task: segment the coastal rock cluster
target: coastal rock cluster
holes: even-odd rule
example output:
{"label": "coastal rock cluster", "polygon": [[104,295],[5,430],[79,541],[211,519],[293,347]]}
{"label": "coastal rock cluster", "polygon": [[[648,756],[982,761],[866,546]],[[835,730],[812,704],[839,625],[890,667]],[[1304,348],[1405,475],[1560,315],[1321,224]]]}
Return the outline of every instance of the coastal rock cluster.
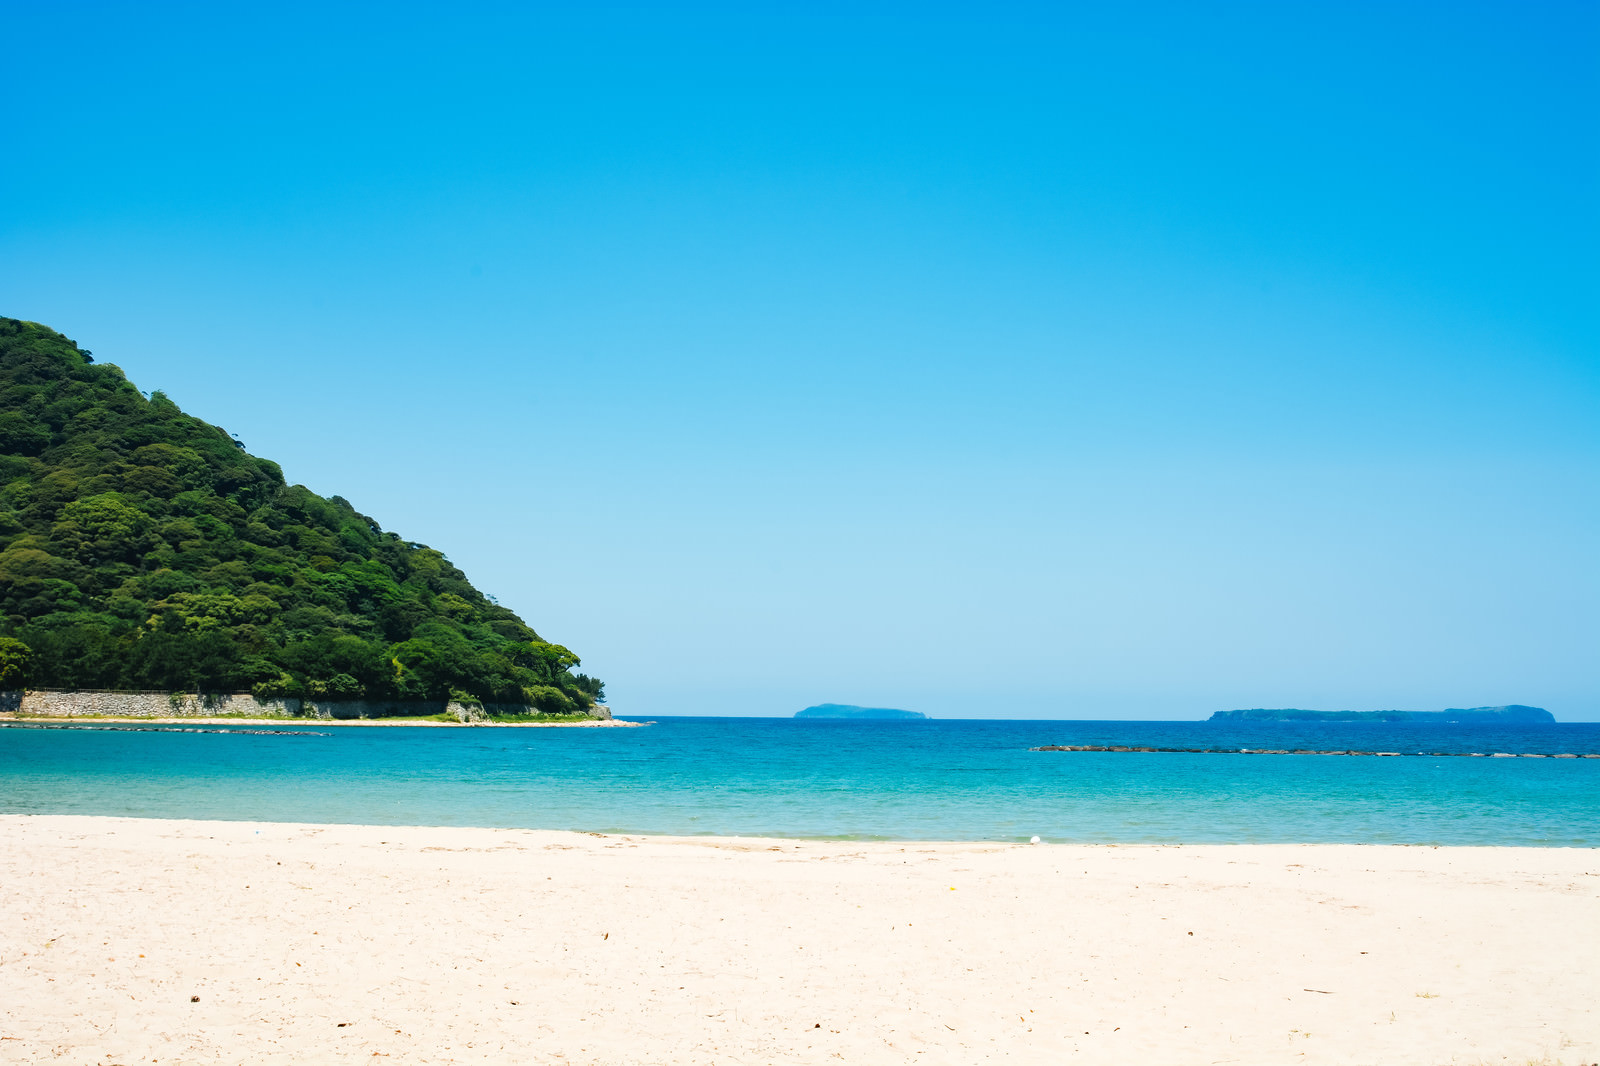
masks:
{"label": "coastal rock cluster", "polygon": [[1075,752],[1141,752],[1266,755],[1311,755],[1401,757],[1407,756],[1440,757],[1540,758],[1572,759],[1577,758],[1600,759],[1600,753],[1541,753],[1411,752],[1346,750],[1215,748],[1191,748],[1107,745],[1046,745],[1029,748],[1030,751]]}

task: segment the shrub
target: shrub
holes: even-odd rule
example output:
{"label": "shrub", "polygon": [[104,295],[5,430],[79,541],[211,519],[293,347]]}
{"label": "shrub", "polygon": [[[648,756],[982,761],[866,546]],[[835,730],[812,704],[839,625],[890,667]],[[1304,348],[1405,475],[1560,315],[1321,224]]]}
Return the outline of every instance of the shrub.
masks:
{"label": "shrub", "polygon": [[31,679],[33,664],[33,653],[27,644],[14,638],[0,637],[0,690],[19,690],[25,688]]}

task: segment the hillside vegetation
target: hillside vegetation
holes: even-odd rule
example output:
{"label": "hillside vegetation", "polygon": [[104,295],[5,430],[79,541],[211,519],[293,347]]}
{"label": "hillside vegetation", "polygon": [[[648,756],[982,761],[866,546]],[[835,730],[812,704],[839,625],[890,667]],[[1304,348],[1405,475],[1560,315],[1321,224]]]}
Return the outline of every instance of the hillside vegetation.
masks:
{"label": "hillside vegetation", "polygon": [[100,364],[66,337],[37,324],[0,317],[0,635],[0,673],[42,687],[97,689],[132,688],[382,700],[468,698],[528,704],[550,714],[585,710],[603,695],[600,682],[573,671],[580,660],[564,647],[544,641],[515,614],[482,594],[438,551],[383,530],[340,497],[325,498],[285,481],[277,464],[251,455],[222,429],[186,414],[160,391],[144,396],[114,365]]}

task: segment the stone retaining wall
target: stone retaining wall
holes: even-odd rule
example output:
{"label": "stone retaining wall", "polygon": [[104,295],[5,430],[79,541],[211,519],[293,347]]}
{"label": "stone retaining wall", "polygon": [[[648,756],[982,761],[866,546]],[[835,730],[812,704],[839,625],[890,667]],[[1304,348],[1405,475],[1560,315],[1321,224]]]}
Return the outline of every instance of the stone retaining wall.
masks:
{"label": "stone retaining wall", "polygon": [[[0,692],[0,712],[33,717],[69,718],[90,717],[131,718],[201,717],[258,717],[352,719],[447,713],[464,722],[486,720],[487,715],[517,715],[530,713],[531,708],[521,705],[491,703],[481,707],[454,702],[436,701],[409,702],[362,700],[329,701],[292,698],[259,698],[249,694],[209,694],[101,692],[67,692],[30,690],[25,692]],[[611,719],[610,708],[598,705],[590,711],[593,718]]]}

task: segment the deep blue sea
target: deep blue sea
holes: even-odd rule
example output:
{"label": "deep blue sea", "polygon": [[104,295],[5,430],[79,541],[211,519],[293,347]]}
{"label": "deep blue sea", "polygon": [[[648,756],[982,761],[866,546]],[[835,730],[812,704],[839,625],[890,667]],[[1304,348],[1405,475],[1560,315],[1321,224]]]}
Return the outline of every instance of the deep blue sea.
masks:
{"label": "deep blue sea", "polygon": [[1058,744],[1600,754],[1600,724],[1558,724],[1517,728],[1401,724],[977,721],[851,722],[783,719],[665,718],[643,728],[558,729],[290,727],[296,734],[0,728],[0,813],[62,813],[174,818],[546,828],[608,832],[928,840],[1025,840],[1034,834],[1053,842],[1308,842],[1600,846],[1600,759],[1376,757],[1154,753],[1033,752],[1031,746]]}

